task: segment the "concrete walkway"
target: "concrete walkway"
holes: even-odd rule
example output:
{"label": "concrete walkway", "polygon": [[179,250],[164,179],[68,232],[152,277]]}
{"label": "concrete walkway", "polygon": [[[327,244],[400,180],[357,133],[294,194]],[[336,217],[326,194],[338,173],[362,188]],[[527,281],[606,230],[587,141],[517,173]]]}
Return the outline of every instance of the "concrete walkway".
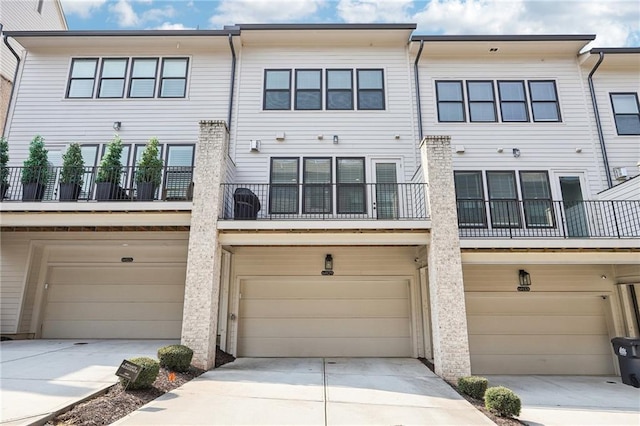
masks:
{"label": "concrete walkway", "polygon": [[356,425],[492,425],[493,423],[461,397],[447,384],[415,359],[381,358],[304,358],[257,359],[243,358],[215,370],[210,371],[143,407],[115,424],[124,425]]}
{"label": "concrete walkway", "polygon": [[0,421],[1,425],[28,425],[46,418],[49,415],[109,387],[117,381],[115,373],[123,359],[138,356],[156,357],[158,347],[179,342],[171,340],[103,340],[87,339],[85,340],[33,340],[7,341],[0,343],[0,402],[1,408]]}

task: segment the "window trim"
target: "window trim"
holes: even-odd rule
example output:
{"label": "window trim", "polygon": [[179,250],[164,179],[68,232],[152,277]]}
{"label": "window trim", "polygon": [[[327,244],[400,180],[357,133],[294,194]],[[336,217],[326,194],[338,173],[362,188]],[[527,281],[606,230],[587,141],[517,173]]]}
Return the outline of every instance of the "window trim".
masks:
{"label": "window trim", "polygon": [[[300,157],[270,157],[269,182],[269,215],[298,215],[300,211],[300,193],[299,189],[300,185]],[[274,185],[276,187],[290,187],[294,188],[296,195],[296,204],[295,211],[281,212],[273,212],[272,208],[273,192]],[[296,184],[274,184],[272,180],[273,176],[273,168],[274,160],[296,160]]]}
{"label": "window trim", "polygon": [[[635,136],[640,135],[640,130],[636,133],[620,133],[617,120],[617,116],[638,116],[640,122],[640,104],[638,94],[637,92],[610,92],[609,94],[611,105],[611,110],[613,114],[613,120],[616,128],[616,132],[618,136]],[[626,113],[616,113],[613,98],[616,95],[634,95],[636,102],[636,107],[639,112],[634,114]]]}
{"label": "window trim", "polygon": [[[556,81],[554,80],[527,80],[527,88],[529,91],[529,99],[531,106],[531,114],[533,122],[546,122],[550,123],[557,122],[562,122],[561,110],[560,109],[559,99]],[[553,87],[554,92],[555,100],[551,101],[547,100],[533,100],[533,93],[531,89],[531,83],[551,83]],[[535,114],[534,104],[539,103],[553,103],[555,104],[557,116],[557,119],[552,120],[546,119],[536,119]]]}
{"label": "window trim", "polygon": [[[385,86],[384,69],[382,68],[356,68],[356,87],[357,109],[365,111],[371,111],[386,110],[386,105]],[[378,89],[360,89],[360,71],[379,71],[381,75],[381,87]],[[360,96],[360,92],[368,92],[375,93],[380,92],[382,99],[382,104],[380,108],[365,108],[361,107]]]}
{"label": "window trim", "polygon": [[[323,74],[321,68],[302,68],[298,69],[294,69],[295,80],[294,93],[294,104],[293,106],[294,110],[305,111],[319,111],[323,110]],[[318,89],[298,89],[298,72],[309,72],[313,71],[318,72],[320,79],[320,84]],[[298,92],[314,93],[318,92],[320,100],[320,104],[319,108],[298,108]],[[265,90],[266,88],[266,79],[265,81]]]}
{"label": "window trim", "polygon": [[[530,115],[528,105],[527,90],[525,80],[498,80],[496,81],[498,88],[498,95],[500,106],[500,114],[501,122],[506,123],[521,123],[530,122]],[[521,101],[502,101],[502,93],[500,83],[521,83],[524,99]],[[524,105],[525,113],[525,120],[505,120],[504,117],[503,104],[508,104],[520,103]]]}
{"label": "window trim", "polygon": [[[156,92],[158,88],[158,76],[160,57],[131,57],[129,73],[127,96],[125,96],[129,99],[149,99],[156,98]],[[134,80],[151,80],[151,77],[133,77],[134,66],[136,60],[155,60],[155,73],[153,79],[153,92],[151,96],[131,96],[131,91],[133,84]]]}
{"label": "window trim", "polygon": [[[65,96],[65,99],[93,99],[96,88],[96,82],[97,74],[100,62],[100,58],[96,57],[79,57],[77,58],[71,58],[71,64],[67,81],[67,88]],[[71,86],[73,80],[93,80],[91,96],[73,97],[69,97]],[[78,77],[74,78],[73,75],[74,65],[76,61],[88,61],[91,60],[95,60],[94,74],[92,78],[86,77]]]}
{"label": "window trim", "polygon": [[[366,157],[343,157],[335,157],[335,162],[336,172],[335,176],[336,184],[336,208],[337,214],[356,215],[367,214],[368,210],[367,197],[367,182]],[[363,211],[357,212],[346,212],[342,211],[340,203],[340,189],[343,187],[362,187],[363,203]],[[363,183],[342,183],[338,182],[339,176],[338,168],[341,160],[361,160],[363,169]]]}
{"label": "window trim", "polygon": [[[489,214],[491,218],[491,227],[495,229],[517,229],[522,228],[523,224],[521,211],[519,203],[519,182],[518,182],[515,170],[486,170],[485,172],[489,209]],[[491,186],[489,180],[489,175],[493,173],[508,173],[512,175],[514,188],[515,198],[503,198],[493,199],[491,193]],[[517,219],[517,223],[513,224],[495,224],[492,206],[492,201],[505,201],[514,203],[516,207],[515,218]],[[506,213],[510,213],[508,209]]]}
{"label": "window trim", "polygon": [[[302,160],[302,214],[318,214],[322,215],[327,214],[332,214],[333,210],[333,182],[334,178],[333,173],[333,157],[303,157]],[[307,187],[328,187],[329,191],[329,204],[324,212],[313,212],[307,211],[305,192]],[[309,184],[305,182],[307,166],[306,160],[329,160],[329,183],[313,183]]]}
{"label": "window trim", "polygon": [[[524,223],[526,228],[535,229],[552,229],[556,228],[555,207],[553,200],[553,195],[551,189],[551,184],[548,170],[519,170],[518,175],[520,191],[522,202],[522,207],[524,215]],[[546,181],[549,198],[525,198],[525,194],[522,176],[528,173],[543,173],[546,177]],[[548,202],[551,210],[551,225],[544,225],[530,224],[528,219],[527,210],[527,201],[544,201]]]}
{"label": "window trim", "polygon": [[481,191],[480,198],[458,198],[458,194],[456,189],[455,195],[456,199],[456,203],[459,201],[474,201],[479,202],[481,206],[482,216],[482,224],[466,224],[461,223],[460,219],[460,215],[458,213],[458,225],[460,228],[471,229],[484,229],[488,228],[487,213],[486,207],[485,192],[485,184],[482,170],[454,170],[454,188],[455,186],[455,175],[459,173],[465,173],[469,174],[472,173],[478,175],[480,179]]}
{"label": "window trim", "polygon": [[[353,68],[326,68],[325,71],[325,80],[326,84],[325,97],[325,105],[327,111],[349,111],[355,110],[354,93],[354,83]],[[350,74],[350,89],[330,89],[329,84],[329,73],[333,71],[348,71]],[[351,103],[350,108],[331,108],[329,102],[329,94],[332,92],[347,92],[347,90],[350,94],[350,99]]]}
{"label": "window trim", "polygon": [[[465,80],[465,86],[467,93],[468,114],[469,118],[469,122],[476,123],[494,123],[498,122],[498,117],[496,101],[496,97],[494,80]],[[492,97],[492,101],[472,101],[469,86],[470,83],[489,83],[491,86]],[[486,104],[491,102],[493,107],[494,120],[473,120],[471,105],[474,104]]]}
{"label": "window trim", "polygon": [[[284,111],[291,110],[292,102],[291,104],[292,81],[292,69],[288,68],[270,68],[268,69],[264,69],[263,78],[263,111]],[[287,71],[289,74],[288,83],[288,89],[267,89],[267,74],[271,71]],[[289,100],[287,108],[267,108],[267,92],[287,92]]]}
{"label": "window trim", "polygon": [[[119,99],[124,98],[126,90],[128,73],[129,69],[129,57],[103,57],[100,62],[100,71],[98,79],[98,86],[95,95],[96,99]],[[104,67],[105,61],[110,61],[113,60],[124,60],[125,62],[124,73],[123,77],[103,77]],[[104,80],[122,80],[123,83],[122,88],[122,92],[120,96],[101,96],[100,94],[102,85]]]}
{"label": "window trim", "polygon": [[[157,98],[162,99],[181,99],[187,97],[188,86],[188,82],[190,58],[188,57],[176,57],[169,56],[165,57],[160,57],[161,61],[161,64],[159,76],[159,83],[158,87]],[[164,69],[166,60],[176,60],[181,59],[186,60],[185,73],[184,77],[163,77]],[[181,96],[162,96],[162,90],[165,80],[184,80],[185,84],[184,90],[184,94]]]}
{"label": "window trim", "polygon": [[[439,123],[462,123],[466,122],[465,99],[464,87],[463,80],[435,80],[436,105],[437,115]],[[440,101],[439,90],[438,83],[458,83],[460,87],[461,100],[457,101]],[[461,120],[445,120],[441,118],[440,113],[440,104],[460,104],[461,106],[462,116]]]}

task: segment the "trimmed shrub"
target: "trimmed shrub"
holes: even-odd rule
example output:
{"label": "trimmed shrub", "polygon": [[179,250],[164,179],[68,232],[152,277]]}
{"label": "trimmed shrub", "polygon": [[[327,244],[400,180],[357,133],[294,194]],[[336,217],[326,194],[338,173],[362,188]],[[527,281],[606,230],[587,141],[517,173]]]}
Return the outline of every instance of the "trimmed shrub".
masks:
{"label": "trimmed shrub", "polygon": [[193,355],[193,351],[189,347],[182,345],[169,345],[159,349],[157,354],[161,366],[170,370],[178,372],[184,372],[189,369]]}
{"label": "trimmed shrub", "polygon": [[484,396],[486,409],[500,416],[505,417],[519,416],[521,407],[521,400],[515,393],[506,387],[499,386],[497,387],[492,387],[487,389]]}
{"label": "trimmed shrub", "polygon": [[478,400],[482,400],[484,396],[487,389],[488,384],[488,380],[486,378],[478,376],[468,376],[464,377],[459,377],[457,385],[459,391],[473,398]]}
{"label": "trimmed shrub", "polygon": [[157,377],[159,373],[160,366],[158,361],[152,358],[146,357],[139,357],[135,358],[132,358],[127,361],[129,361],[143,367],[143,369],[136,380],[127,385],[127,381],[120,377],[120,381],[123,386],[127,386],[127,389],[145,389],[150,388]]}

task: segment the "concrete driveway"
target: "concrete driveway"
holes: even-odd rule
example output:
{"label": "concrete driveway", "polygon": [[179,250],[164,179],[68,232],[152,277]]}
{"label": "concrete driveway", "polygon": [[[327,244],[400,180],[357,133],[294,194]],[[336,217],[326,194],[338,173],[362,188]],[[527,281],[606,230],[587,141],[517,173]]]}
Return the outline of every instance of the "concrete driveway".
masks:
{"label": "concrete driveway", "polygon": [[138,356],[147,356],[156,357],[158,347],[179,342],[172,340],[88,340],[25,340],[7,341],[0,343],[0,402],[1,408],[0,421],[1,425],[26,425],[31,424],[114,384],[117,380],[115,373],[123,359]]}
{"label": "concrete driveway", "polygon": [[241,358],[216,370],[210,371],[143,407],[115,424],[122,425],[326,425],[492,425],[493,423],[457,394],[450,386],[415,359],[387,358],[290,358],[268,359]]}

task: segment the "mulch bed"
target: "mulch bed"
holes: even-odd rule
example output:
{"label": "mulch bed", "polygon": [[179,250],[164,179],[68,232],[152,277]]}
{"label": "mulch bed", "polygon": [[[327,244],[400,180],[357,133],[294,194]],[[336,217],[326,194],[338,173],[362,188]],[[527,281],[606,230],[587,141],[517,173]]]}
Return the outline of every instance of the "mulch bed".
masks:
{"label": "mulch bed", "polygon": [[[58,426],[69,425],[84,425],[88,426],[109,425],[162,395],[201,375],[205,371],[191,366],[188,371],[183,373],[173,373],[170,378],[171,371],[161,368],[158,376],[151,388],[143,390],[127,390],[119,383],[109,388],[107,392],[78,405],[50,420],[46,425]],[[233,356],[222,351],[218,348],[216,353],[215,368],[235,360]]]}

